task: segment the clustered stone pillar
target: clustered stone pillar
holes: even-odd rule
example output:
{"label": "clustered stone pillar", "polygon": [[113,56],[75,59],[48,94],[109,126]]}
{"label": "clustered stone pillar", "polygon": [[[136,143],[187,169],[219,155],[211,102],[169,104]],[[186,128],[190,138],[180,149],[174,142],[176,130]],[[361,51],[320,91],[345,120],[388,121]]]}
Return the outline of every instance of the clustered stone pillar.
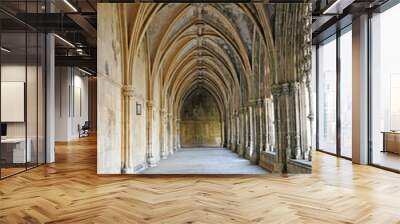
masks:
{"label": "clustered stone pillar", "polygon": [[258,102],[257,112],[258,116],[258,120],[256,124],[257,124],[259,128],[258,127],[259,132],[258,130],[259,145],[257,150],[260,154],[265,148],[265,123],[266,125],[264,113],[265,112],[264,108],[264,101],[263,99],[259,99]]}
{"label": "clustered stone pillar", "polygon": [[233,111],[230,115],[229,130],[230,135],[229,144],[229,149],[233,151],[235,150],[235,130],[234,126],[235,120],[234,122],[235,118],[235,115]]}
{"label": "clustered stone pillar", "polygon": [[221,138],[222,136],[221,143],[221,147],[227,147],[226,131],[226,128],[224,120],[222,120],[221,123]]}
{"label": "clustered stone pillar", "polygon": [[262,103],[263,102],[258,99],[252,103],[253,120],[252,118],[253,128],[252,127],[253,132],[252,135],[254,139],[253,142],[253,147],[251,155],[251,162],[257,165],[260,159],[260,155],[262,147],[263,142],[262,137],[262,123],[261,109]]}
{"label": "clustered stone pillar", "polygon": [[269,122],[268,117],[267,103],[267,99],[265,98],[266,99],[262,99],[262,104],[260,108],[261,112],[260,116],[261,116],[262,127],[262,131],[261,135],[263,140],[262,149],[260,150],[265,151],[269,151],[269,143],[268,139],[269,131],[268,126]]}
{"label": "clustered stone pillar", "polygon": [[300,144],[300,135],[301,129],[300,131],[301,126],[300,122],[301,122],[300,116],[302,111],[299,104],[300,104],[300,84],[297,82],[293,83],[292,83],[290,87],[291,87],[292,97],[291,96],[292,103],[290,103],[292,114],[294,111],[294,116],[292,121],[293,123],[294,131],[291,132],[292,136],[291,137],[293,142],[293,146],[289,157],[292,159],[302,159],[302,152]]}
{"label": "clustered stone pillar", "polygon": [[312,159],[312,130],[313,126],[312,125],[314,121],[314,116],[312,108],[313,103],[311,93],[312,95],[311,82],[311,77],[307,77],[306,84],[308,99],[308,104],[309,102],[308,109],[308,129],[307,133],[308,139],[308,147],[307,145],[308,151],[309,152],[305,153],[305,159],[309,161],[313,160]]}
{"label": "clustered stone pillar", "polygon": [[236,112],[235,117],[235,125],[236,123],[235,128],[236,128],[235,133],[236,138],[235,147],[235,151],[238,152],[240,151],[241,136],[243,132],[244,131],[240,131],[243,130],[239,128],[240,126],[240,117],[239,112]]}
{"label": "clustered stone pillar", "polygon": [[243,157],[247,158],[246,157],[246,154],[248,150],[250,141],[249,136],[249,121],[248,123],[249,118],[247,108],[244,108],[244,120],[243,118],[244,125],[243,125],[245,133],[244,134],[244,140]]}
{"label": "clustered stone pillar", "polygon": [[277,84],[272,86],[272,91],[274,102],[275,125],[276,141],[276,148],[278,149],[276,152],[276,160],[274,166],[274,171],[280,173],[285,171],[287,158],[286,157],[286,150],[289,144],[290,139],[288,138],[286,124],[286,120],[284,119],[281,120],[280,118],[286,118],[286,102],[285,96],[286,92],[283,92],[283,86]]}
{"label": "clustered stone pillar", "polygon": [[243,157],[245,157],[245,150],[247,143],[247,124],[246,119],[247,121],[246,111],[244,107],[243,106],[240,110],[239,128],[240,126],[242,131],[241,131],[239,143],[239,155]]}
{"label": "clustered stone pillar", "polygon": [[[305,10],[306,14],[303,19],[304,20],[303,25],[303,32],[306,34],[302,37],[304,38],[303,45],[303,65],[301,68],[304,75],[305,80],[303,80],[305,84],[304,92],[304,97],[308,103],[308,108],[304,111],[307,115],[308,121],[306,126],[307,130],[303,133],[303,137],[308,138],[304,146],[306,150],[304,154],[304,159],[311,161],[312,149],[312,138],[311,140],[312,132],[313,115],[312,106],[312,95],[311,82],[312,74],[311,76],[312,62],[312,48],[311,50],[312,35],[310,31],[309,32],[312,22],[312,12],[310,3]],[[307,105],[307,103],[304,104]]]}
{"label": "clustered stone pillar", "polygon": [[251,159],[254,149],[254,121],[253,110],[252,106],[248,106],[248,112],[247,110],[248,118],[248,138],[247,153],[246,158]]}
{"label": "clustered stone pillar", "polygon": [[303,103],[307,101],[306,86],[304,82],[290,82],[272,86],[273,90],[275,110],[277,120],[275,120],[276,140],[277,153],[276,168],[278,172],[285,172],[287,162],[291,159],[301,160],[308,159],[309,151],[309,144],[307,136],[301,137],[303,134],[308,132],[306,123],[308,118],[307,119],[308,104]]}
{"label": "clustered stone pillar", "polygon": [[[275,34],[277,38],[274,45],[277,47],[277,62],[276,75],[273,79],[273,84],[271,90],[273,97],[273,101],[275,125],[275,134],[276,160],[274,166],[275,172],[283,173],[287,172],[287,165],[290,160],[302,160],[308,157],[310,146],[307,135],[310,133],[308,129],[307,118],[310,104],[308,104],[310,95],[307,92],[306,79],[310,76],[311,46],[311,4],[283,4],[277,6],[277,10],[281,11],[275,21]],[[299,27],[291,33],[287,33],[287,29],[291,29],[294,27]],[[292,39],[291,44],[286,40]],[[295,65],[293,67],[285,65]]]}
{"label": "clustered stone pillar", "polygon": [[174,129],[173,117],[172,113],[168,113],[168,117],[166,118],[168,118],[167,123],[168,121],[168,133],[167,131],[168,144],[169,154],[173,154],[174,153],[173,140],[173,127]]}
{"label": "clustered stone pillar", "polygon": [[174,134],[175,141],[174,148],[175,152],[179,150],[180,148],[180,119],[176,118],[175,121],[175,128],[176,126]]}
{"label": "clustered stone pillar", "polygon": [[233,138],[234,138],[233,134],[234,130],[233,125],[233,115],[234,117],[233,113],[232,113],[228,115],[228,129],[227,127],[228,135],[228,148],[233,151]]}
{"label": "clustered stone pillar", "polygon": [[265,119],[266,117],[265,126],[266,131],[265,136],[266,134],[265,141],[266,139],[265,147],[266,151],[273,152],[275,152],[274,141],[275,137],[274,120],[274,116],[273,101],[271,98],[267,98],[263,101],[265,102],[265,107],[263,111],[265,112]]}
{"label": "clustered stone pillar", "polygon": [[160,118],[161,122],[160,123],[160,130],[161,156],[162,159],[166,159],[168,154],[167,138],[166,139],[167,131],[167,115],[165,109],[161,109],[160,114],[161,115]]}
{"label": "clustered stone pillar", "polygon": [[131,134],[131,126],[130,128],[131,120],[131,108],[133,96],[134,90],[133,92],[133,87],[130,85],[124,85],[122,88],[122,93],[123,99],[122,110],[124,111],[122,119],[123,119],[122,125],[123,127],[122,133],[123,131],[122,146],[123,150],[122,157],[123,155],[122,162],[122,168],[121,172],[124,173],[128,173],[132,171],[133,169],[132,159],[131,157],[132,153]]}
{"label": "clustered stone pillar", "polygon": [[153,157],[152,147],[153,123],[152,125],[153,119],[153,105],[151,101],[148,101],[147,104],[147,154],[146,159],[147,157],[147,163],[149,167],[153,167],[156,166],[156,162],[154,156]]}

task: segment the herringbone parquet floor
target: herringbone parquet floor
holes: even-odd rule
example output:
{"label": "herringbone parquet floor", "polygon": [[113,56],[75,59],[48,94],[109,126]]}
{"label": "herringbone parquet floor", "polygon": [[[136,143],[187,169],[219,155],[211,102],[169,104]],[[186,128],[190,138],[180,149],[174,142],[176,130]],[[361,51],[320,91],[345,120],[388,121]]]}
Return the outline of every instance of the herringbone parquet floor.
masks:
{"label": "herringbone parquet floor", "polygon": [[214,224],[237,223],[370,223],[375,224],[400,223],[400,175],[371,167],[353,165],[348,161],[320,153],[314,153],[314,172],[310,175],[296,175],[287,177],[273,176],[156,176],[97,176],[96,171],[96,145],[94,137],[57,147],[57,163],[40,167],[22,174],[0,181],[0,223],[158,223],[210,223]]}

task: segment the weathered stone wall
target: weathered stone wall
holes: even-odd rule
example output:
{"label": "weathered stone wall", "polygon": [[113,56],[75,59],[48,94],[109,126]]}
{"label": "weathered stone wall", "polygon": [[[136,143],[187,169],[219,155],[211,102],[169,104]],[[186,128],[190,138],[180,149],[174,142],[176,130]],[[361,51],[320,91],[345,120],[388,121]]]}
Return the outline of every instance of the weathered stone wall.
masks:
{"label": "weathered stone wall", "polygon": [[120,35],[117,15],[118,15],[116,4],[98,4],[98,46],[97,59],[98,63],[97,74],[97,80],[98,90],[97,95],[98,109],[97,152],[97,170],[99,174],[106,174],[121,173],[121,105],[122,97],[121,93],[122,83],[121,52],[120,40]]}
{"label": "weathered stone wall", "polygon": [[[132,155],[134,171],[137,172],[142,169],[146,167],[146,146],[147,148],[146,139],[146,116],[147,118],[146,109],[146,78],[148,77],[148,73],[146,60],[147,54],[144,44],[140,49],[139,47],[138,57],[133,66],[132,74],[133,80],[133,102],[131,105],[132,120],[131,129],[131,141],[133,153]],[[141,109],[141,111],[137,111],[137,109]]]}
{"label": "weathered stone wall", "polygon": [[215,101],[213,98],[205,89],[199,88],[192,93],[185,101],[181,112],[180,135],[181,147],[220,147],[222,143],[221,122],[220,114]]}
{"label": "weathered stone wall", "polygon": [[153,101],[152,112],[153,116],[152,129],[152,137],[151,135],[152,140],[152,144],[151,148],[153,155],[156,160],[156,162],[160,160],[161,154],[160,150],[161,146],[160,141],[160,125],[161,121],[160,112],[161,105],[160,104],[160,82],[159,78],[156,78],[154,82],[153,93]]}

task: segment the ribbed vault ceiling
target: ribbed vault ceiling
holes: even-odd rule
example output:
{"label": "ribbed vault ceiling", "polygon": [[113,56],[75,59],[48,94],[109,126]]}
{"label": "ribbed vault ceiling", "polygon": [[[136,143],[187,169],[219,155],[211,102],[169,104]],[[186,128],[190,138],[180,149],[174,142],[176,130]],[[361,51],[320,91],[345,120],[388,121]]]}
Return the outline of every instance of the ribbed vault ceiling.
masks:
{"label": "ribbed vault ceiling", "polygon": [[[255,80],[250,78],[255,73],[261,73],[265,75],[266,71],[260,71],[260,67],[263,62],[255,60],[260,58],[260,54],[266,56],[267,40],[272,39],[267,17],[267,4],[246,4],[222,3],[208,4],[196,3],[192,4],[166,4],[139,8],[137,16],[142,16],[146,28],[142,39],[138,39],[139,43],[144,43],[143,39],[147,40],[148,51],[151,68],[150,95],[155,81],[159,79],[163,97],[162,104],[167,105],[177,105],[172,109],[177,112],[185,98],[194,90],[201,87],[209,91],[215,98],[221,108],[226,111],[228,103],[237,102],[238,107],[241,102],[261,93],[253,93],[254,89],[249,88]],[[261,23],[260,17],[265,19]]]}

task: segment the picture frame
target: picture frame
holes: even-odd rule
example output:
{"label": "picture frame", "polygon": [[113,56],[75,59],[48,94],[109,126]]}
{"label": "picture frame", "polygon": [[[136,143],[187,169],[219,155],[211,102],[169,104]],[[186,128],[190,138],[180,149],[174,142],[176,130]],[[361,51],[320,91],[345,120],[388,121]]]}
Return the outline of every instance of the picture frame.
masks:
{"label": "picture frame", "polygon": [[136,115],[142,115],[142,104],[141,104],[137,102],[136,103]]}

